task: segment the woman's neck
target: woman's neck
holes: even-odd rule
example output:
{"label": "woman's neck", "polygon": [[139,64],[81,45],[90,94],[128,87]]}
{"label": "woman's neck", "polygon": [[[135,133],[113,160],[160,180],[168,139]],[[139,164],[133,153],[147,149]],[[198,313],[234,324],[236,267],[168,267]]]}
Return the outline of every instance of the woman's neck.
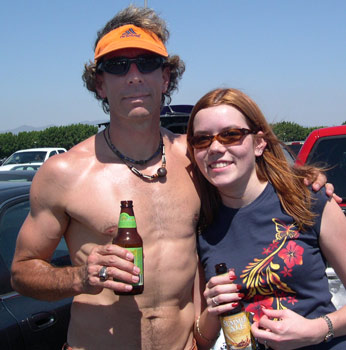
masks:
{"label": "woman's neck", "polygon": [[258,198],[265,188],[268,182],[266,181],[262,182],[258,180],[259,181],[249,183],[244,190],[239,189],[230,191],[226,189],[219,189],[220,197],[221,195],[222,202],[225,206],[237,209],[244,207],[248,205],[253,202],[257,198]]}

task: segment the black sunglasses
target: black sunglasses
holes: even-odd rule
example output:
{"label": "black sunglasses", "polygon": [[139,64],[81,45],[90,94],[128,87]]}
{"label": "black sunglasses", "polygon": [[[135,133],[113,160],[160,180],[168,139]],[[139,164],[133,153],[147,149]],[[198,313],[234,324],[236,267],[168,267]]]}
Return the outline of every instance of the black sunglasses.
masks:
{"label": "black sunglasses", "polygon": [[163,65],[164,61],[165,61],[163,57],[155,55],[142,55],[135,58],[119,57],[115,57],[105,61],[102,61],[98,64],[97,69],[99,71],[106,72],[111,74],[120,75],[125,75],[129,70],[132,63],[135,63],[138,69],[142,73],[150,73],[154,71]]}
{"label": "black sunglasses", "polygon": [[224,145],[229,145],[233,144],[237,142],[246,135],[251,134],[255,134],[255,132],[245,128],[231,128],[227,130],[219,133],[215,135],[195,135],[190,138],[189,141],[193,148],[197,149],[201,149],[209,147],[216,139],[219,142]]}

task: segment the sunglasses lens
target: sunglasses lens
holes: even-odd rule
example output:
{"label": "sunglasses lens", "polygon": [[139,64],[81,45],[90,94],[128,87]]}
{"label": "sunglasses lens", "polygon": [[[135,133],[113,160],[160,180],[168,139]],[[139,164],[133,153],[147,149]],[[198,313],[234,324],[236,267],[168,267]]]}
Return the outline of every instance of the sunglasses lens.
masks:
{"label": "sunglasses lens", "polygon": [[197,136],[193,136],[190,142],[193,147],[197,149],[205,148],[209,146],[211,143],[212,137],[208,135],[201,135]]}
{"label": "sunglasses lens", "polygon": [[128,59],[120,58],[122,59],[111,59],[106,61],[102,63],[101,69],[106,72],[111,74],[115,74],[119,75],[124,74],[128,71],[130,63]]}
{"label": "sunglasses lens", "polygon": [[154,71],[159,68],[162,64],[163,62],[162,58],[161,58],[157,56],[143,56],[137,58],[137,66],[141,73],[149,73]]}
{"label": "sunglasses lens", "polygon": [[251,133],[251,131],[247,129],[230,129],[228,130],[220,133],[214,136],[206,135],[197,135],[192,137],[190,141],[191,144],[193,148],[198,149],[206,148],[210,146],[214,139],[217,139],[221,144],[230,145],[235,143],[242,139],[242,137],[250,133]]}
{"label": "sunglasses lens", "polygon": [[230,129],[229,131],[223,132],[218,135],[218,139],[219,139],[221,143],[226,144],[231,144],[236,142],[240,140],[245,134],[245,132],[241,129]]}
{"label": "sunglasses lens", "polygon": [[142,73],[150,73],[159,68],[163,63],[163,59],[158,56],[141,56],[131,59],[126,57],[109,59],[109,60],[100,63],[98,67],[99,70],[112,74],[118,75],[122,75],[126,74],[129,70],[131,63],[136,63],[138,70]]}

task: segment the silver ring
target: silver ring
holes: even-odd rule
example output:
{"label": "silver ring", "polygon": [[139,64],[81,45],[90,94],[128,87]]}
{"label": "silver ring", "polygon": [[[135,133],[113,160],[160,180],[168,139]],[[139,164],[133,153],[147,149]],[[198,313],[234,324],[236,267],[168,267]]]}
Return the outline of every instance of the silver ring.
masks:
{"label": "silver ring", "polygon": [[100,270],[98,274],[99,277],[101,281],[106,281],[108,279],[107,268],[106,266],[103,266]]}
{"label": "silver ring", "polygon": [[214,297],[210,299],[212,300],[212,301],[215,306],[219,306],[219,304],[215,299]]}
{"label": "silver ring", "polygon": [[266,341],[265,339],[264,344],[265,349],[269,349],[269,347],[267,343],[267,339]]}

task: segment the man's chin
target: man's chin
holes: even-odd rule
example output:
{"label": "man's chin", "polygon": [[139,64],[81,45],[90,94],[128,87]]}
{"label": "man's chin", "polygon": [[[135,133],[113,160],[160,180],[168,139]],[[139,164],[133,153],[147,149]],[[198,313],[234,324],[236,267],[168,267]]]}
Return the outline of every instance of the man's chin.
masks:
{"label": "man's chin", "polygon": [[147,108],[143,107],[134,107],[129,113],[129,117],[132,119],[145,119],[150,118],[151,114],[149,110]]}

